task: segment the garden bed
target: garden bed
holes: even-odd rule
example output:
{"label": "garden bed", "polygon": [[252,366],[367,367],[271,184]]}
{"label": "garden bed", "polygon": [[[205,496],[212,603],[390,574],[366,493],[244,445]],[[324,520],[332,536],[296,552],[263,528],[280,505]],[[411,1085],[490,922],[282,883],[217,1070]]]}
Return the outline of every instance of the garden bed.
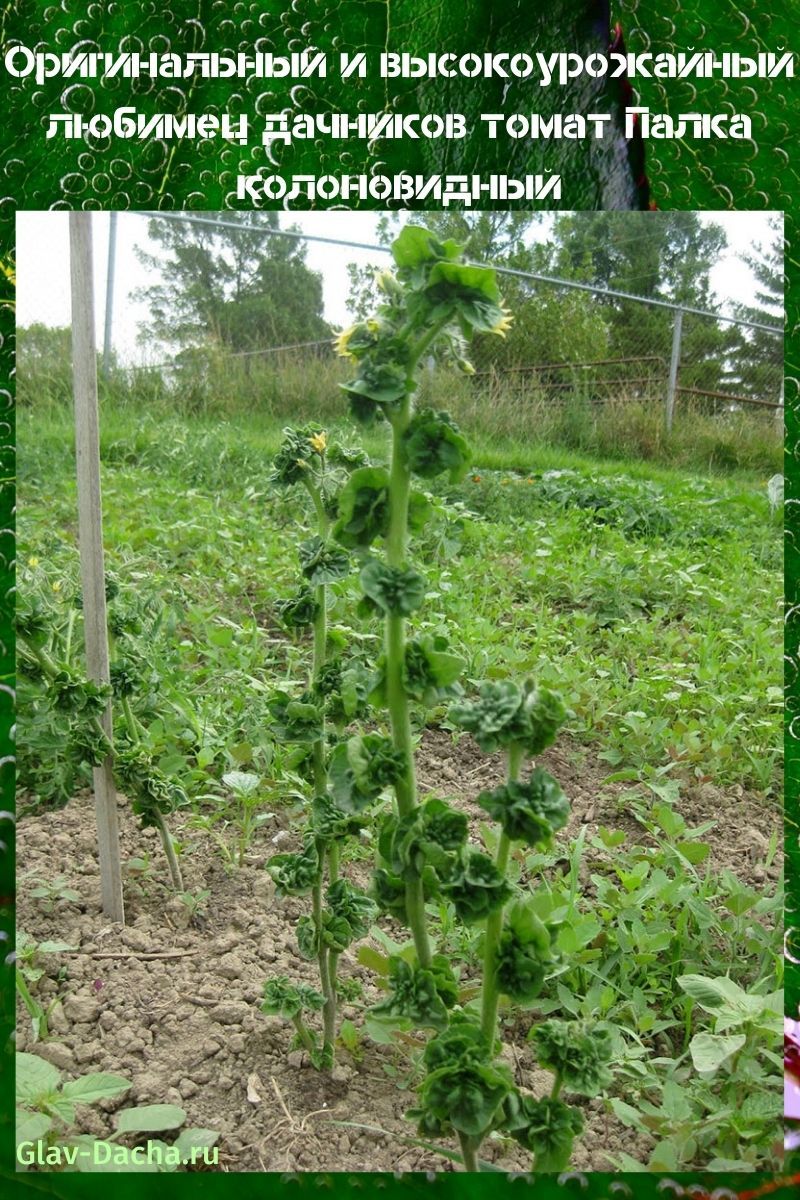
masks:
{"label": "garden bed", "polygon": [[[378,1045],[362,1034],[340,1052],[332,1076],[315,1071],[302,1050],[289,1051],[288,1025],[258,1011],[265,978],[282,973],[314,983],[314,966],[298,958],[293,928],[305,905],[302,899],[277,900],[264,864],[274,851],[273,838],[292,826],[288,812],[281,811],[260,831],[244,866],[227,874],[215,846],[177,817],[173,833],[185,846],[183,865],[187,890],[209,889],[208,901],[193,920],[182,900],[169,896],[155,832],[141,833],[123,797],[119,805],[123,861],[151,852],[155,865],[151,878],[127,876],[125,929],[109,923],[101,912],[91,796],[82,793],[63,811],[26,818],[19,828],[20,899],[19,926],[37,942],[54,938],[78,947],[76,952],[50,957],[38,991],[45,1003],[61,998],[50,1017],[51,1040],[33,1045],[27,1013],[21,1007],[17,1048],[35,1052],[71,1077],[93,1071],[114,1071],[132,1080],[130,1093],[78,1111],[81,1131],[101,1138],[111,1132],[113,1111],[125,1104],[174,1103],[186,1109],[188,1124],[220,1131],[219,1169],[225,1171],[409,1171],[454,1169],[440,1154],[403,1142],[414,1137],[414,1126],[402,1115],[413,1102],[411,1058],[403,1046]],[[777,813],[738,788],[724,791],[707,782],[683,793],[679,809],[690,827],[712,819],[717,825],[705,834],[711,869],[729,868],[743,884],[759,891],[774,883],[780,870],[779,854],[769,863],[769,836],[780,833]],[[603,784],[604,774],[586,750],[563,738],[561,747],[542,754],[541,763],[558,777],[572,802],[571,825],[557,839],[563,850],[583,827],[587,846],[580,874],[589,895],[591,870],[603,870],[610,853],[590,845],[601,826],[625,832],[628,843],[647,845],[653,841],[625,805],[624,783]],[[474,802],[479,791],[502,780],[502,761],[481,754],[468,737],[455,744],[445,730],[427,731],[419,755],[420,790],[450,796],[470,815],[470,840],[478,844],[484,815]],[[578,1169],[609,1170],[607,1155],[623,1150],[645,1163],[652,1141],[624,1127],[600,1100],[579,1099],[587,1124],[572,1161]],[[515,1013],[508,1060],[520,1085],[541,1095],[550,1087],[548,1074],[535,1068],[525,1037],[536,1010]],[[341,1014],[359,1026],[359,1009],[381,998],[373,973],[355,960],[354,949],[343,956],[341,976],[359,980],[363,994]],[[51,912],[31,897],[27,877],[50,879],[59,874],[81,896],[80,902],[56,901]],[[530,1156],[513,1142],[486,1141],[481,1156],[511,1170],[529,1170]],[[370,864],[367,854],[345,868],[355,882],[366,883]],[[391,935],[402,941],[403,931],[390,925]]]}

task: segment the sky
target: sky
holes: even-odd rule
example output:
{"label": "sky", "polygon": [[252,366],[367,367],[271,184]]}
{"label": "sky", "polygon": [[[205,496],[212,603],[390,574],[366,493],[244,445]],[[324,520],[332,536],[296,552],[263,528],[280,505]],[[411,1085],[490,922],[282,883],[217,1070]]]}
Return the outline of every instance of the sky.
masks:
{"label": "sky", "polygon": [[[68,218],[67,212],[29,211],[17,213],[17,322],[21,327],[37,322],[50,326],[70,325]],[[112,314],[112,345],[121,362],[131,365],[162,361],[170,353],[141,337],[139,327],[147,318],[147,306],[133,298],[132,292],[152,281],[150,272],[137,260],[134,246],[158,251],[147,237],[147,219],[141,214],[121,212],[117,224],[116,278]],[[701,219],[723,225],[729,246],[710,274],[715,297],[722,303],[752,300],[753,277],[741,258],[756,242],[769,240],[768,212],[720,212],[700,213]],[[380,265],[387,256],[364,251],[308,242],[307,265],[322,275],[325,317],[336,328],[348,325],[346,264]],[[376,227],[381,213],[334,211],[314,213],[293,212],[282,219],[288,224],[296,224],[306,234],[367,243],[377,243]],[[98,347],[103,345],[109,218],[107,212],[93,215],[96,320]],[[549,213],[539,227],[539,236],[545,239],[553,218]]]}

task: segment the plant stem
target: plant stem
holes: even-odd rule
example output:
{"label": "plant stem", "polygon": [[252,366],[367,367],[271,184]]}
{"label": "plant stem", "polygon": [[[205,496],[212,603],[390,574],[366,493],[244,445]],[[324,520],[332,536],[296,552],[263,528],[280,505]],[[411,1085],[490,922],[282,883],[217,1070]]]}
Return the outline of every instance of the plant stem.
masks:
{"label": "plant stem", "polygon": [[[500,907],[487,918],[484,949],[481,1029],[490,1046],[494,1045],[500,992],[497,983],[496,954],[503,926],[504,908]],[[518,780],[524,755],[521,747],[513,746],[509,749],[508,760],[508,778],[511,783]],[[499,871],[505,875],[511,846],[511,842],[506,833],[502,831],[498,844],[495,862]]]}
{"label": "plant stem", "polygon": [[141,739],[139,733],[139,723],[132,710],[128,696],[121,696],[121,704],[128,734],[134,746],[139,746]]}
{"label": "plant stem", "polygon": [[[494,1044],[500,992],[497,982],[496,954],[503,924],[504,909],[500,907],[487,918],[484,947],[481,1029],[491,1048]],[[499,871],[505,873],[511,844],[507,835],[503,832],[500,837],[495,862]]]}
{"label": "plant stem", "polygon": [[336,1030],[337,1000],[336,982],[339,954],[332,950],[328,950],[328,993],[323,1011],[324,1031],[324,1043],[330,1045],[332,1050],[335,1042]]}
{"label": "plant stem", "polygon": [[[404,768],[394,786],[398,811],[401,816],[408,815],[417,805],[417,795],[414,756],[409,703],[403,681],[406,641],[404,616],[388,614],[386,620],[386,681],[387,703],[394,747],[403,756]],[[406,556],[408,513],[411,477],[402,444],[402,436],[410,420],[411,402],[409,393],[391,424],[393,431],[390,476],[390,522],[386,542],[387,565],[401,568]],[[406,882],[406,912],[420,965],[427,968],[431,961],[431,949],[426,926],[423,886],[420,877]]]}
{"label": "plant stem", "polygon": [[46,1040],[49,1034],[46,1011],[34,998],[31,994],[21,969],[17,968],[15,973],[17,989],[32,1020],[39,1023],[35,1028],[38,1033],[38,1040]]}
{"label": "plant stem", "polygon": [[560,1072],[556,1072],[551,1091],[551,1099],[558,1099],[560,1093],[563,1085],[563,1079]]}
{"label": "plant stem", "polygon": [[177,892],[184,891],[182,875],[171,837],[163,814],[157,809],[156,827],[157,827],[168,864],[173,885]]}
{"label": "plant stem", "polygon": [[459,1140],[464,1161],[464,1169],[468,1172],[478,1172],[479,1168],[477,1154],[478,1146],[475,1145],[474,1139],[463,1133],[459,1132]]}
{"label": "plant stem", "polygon": [[299,1014],[292,1017],[292,1022],[301,1041],[307,1050],[314,1051],[314,1041],[312,1036]]}

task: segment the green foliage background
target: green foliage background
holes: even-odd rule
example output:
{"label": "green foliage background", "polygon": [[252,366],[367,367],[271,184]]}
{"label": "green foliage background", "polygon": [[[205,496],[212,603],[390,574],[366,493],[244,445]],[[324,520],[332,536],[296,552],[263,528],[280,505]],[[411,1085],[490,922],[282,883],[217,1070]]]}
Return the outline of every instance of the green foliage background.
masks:
{"label": "green foliage background", "polygon": [[[188,80],[180,88],[170,81],[46,82],[44,86],[3,75],[5,121],[0,148],[0,254],[5,262],[14,250],[14,212],[19,208],[222,208],[237,176],[267,164],[261,146],[122,143],[97,146],[43,139],[49,111],[105,112],[133,102],[142,112],[187,111],[279,112],[284,106],[304,110],[380,111],[388,103],[398,111],[463,112],[469,120],[481,112],[609,111],[625,98],[614,81],[586,90],[512,82],[505,93],[503,80],[382,81],[374,71],[367,80],[260,81]],[[608,42],[602,3],[552,0],[547,4],[494,4],[489,0],[434,0],[422,7],[412,0],[301,0],[230,4],[216,0],[77,3],[19,2],[5,4],[0,15],[0,39],[61,50],[87,39],[108,50],[232,51],[301,49],[308,44],[329,51],[405,49],[413,53],[494,49],[592,52]],[[800,776],[798,654],[800,623],[800,350],[798,335],[797,199],[800,185],[796,139],[798,108],[792,79],[635,81],[641,100],[655,111],[750,112],[754,141],[654,142],[648,146],[647,170],[659,208],[787,210],[787,419],[788,429],[787,626],[789,753],[787,836],[791,881],[789,925],[800,905],[797,785]],[[589,143],[560,143],[540,151],[536,143],[487,141],[478,133],[461,143],[384,143],[379,154],[386,170],[522,173],[545,169],[563,173],[563,208],[636,207],[642,200],[631,168],[611,154],[589,158]],[[631,50],[736,50],[746,55],[791,48],[798,7],[789,0],[633,0],[613,6]],[[13,560],[13,305],[9,287],[0,279],[0,432],[3,440],[0,470],[0,566],[4,574],[1,590],[0,675],[6,685],[12,680],[10,613]],[[430,1181],[417,1177],[337,1178],[336,1195],[351,1196],[376,1186],[394,1195],[478,1196],[493,1188],[491,1178],[449,1176]],[[375,164],[358,144],[330,144],[300,143],[281,157],[280,172],[355,173]],[[103,1177],[30,1175],[17,1178],[15,1188],[61,1196],[106,1192]],[[542,1200],[576,1191],[588,1200],[613,1195],[611,1176],[593,1175],[585,1185],[542,1178],[535,1186]],[[203,1196],[228,1191],[225,1175],[173,1176],[171,1190]],[[334,1177],[271,1177],[270,1189],[282,1194],[331,1191]],[[6,933],[12,920],[13,852],[0,850],[0,913]],[[12,1172],[11,1104],[2,1112],[2,1170]],[[636,1197],[656,1197],[657,1177],[644,1174],[626,1178]],[[0,753],[5,808],[11,806],[10,750],[5,738]],[[238,1177],[234,1185],[242,1196],[263,1194],[263,1180]],[[14,1004],[11,970],[3,969],[5,1027]],[[116,1194],[136,1194],[143,1180],[116,1176]],[[800,973],[792,972],[787,995],[792,1013],[800,1000]],[[7,736],[11,717],[9,693],[1,691],[3,731]],[[733,1179],[705,1175],[704,1187],[733,1186]],[[12,1059],[7,1047],[1,1051],[7,1086]],[[748,1176],[748,1190],[764,1181]]]}

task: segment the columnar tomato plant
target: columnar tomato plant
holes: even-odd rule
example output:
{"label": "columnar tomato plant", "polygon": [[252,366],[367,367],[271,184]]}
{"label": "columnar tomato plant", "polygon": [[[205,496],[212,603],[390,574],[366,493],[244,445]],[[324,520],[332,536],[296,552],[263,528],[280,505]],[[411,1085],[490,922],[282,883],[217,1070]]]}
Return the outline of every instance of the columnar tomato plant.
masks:
{"label": "columnar tomato plant", "polygon": [[[552,742],[566,714],[558,696],[531,683],[486,683],[477,699],[454,705],[453,718],[487,750],[505,749],[508,760],[508,783],[480,797],[480,803],[501,827],[495,859],[468,844],[468,818],[438,798],[418,800],[411,718],[411,702],[448,693],[464,666],[443,639],[408,639],[407,623],[425,600],[426,578],[410,558],[409,535],[423,526],[430,505],[412,484],[445,473],[455,482],[466,472],[470,459],[468,445],[448,413],[414,407],[421,366],[434,350],[450,356],[466,371],[465,344],[475,332],[503,335],[509,324],[492,269],[465,265],[455,242],[439,242],[426,230],[408,224],[392,246],[397,271],[379,277],[383,301],[374,315],[340,335],[338,351],[356,364],[355,377],[344,386],[353,416],[362,423],[387,422],[390,434],[389,467],[355,470],[341,497],[334,535],[365,558],[360,574],[364,611],[383,615],[386,647],[372,698],[386,704],[393,748],[380,758],[393,768],[382,774],[364,754],[356,754],[374,788],[393,782],[395,808],[380,824],[374,894],[381,909],[408,925],[413,939],[414,953],[395,956],[388,967],[388,997],[373,1009],[373,1017],[399,1028],[429,1028],[435,1032],[422,1055],[427,1072],[413,1116],[423,1137],[457,1134],[466,1169],[477,1169],[480,1143],[493,1131],[505,1132],[532,1152],[537,1170],[562,1170],[581,1125],[580,1111],[559,1099],[562,1088],[594,1095],[606,1081],[607,1038],[602,1033],[549,1020],[534,1031],[539,1063],[554,1070],[553,1094],[538,1100],[518,1090],[509,1067],[497,1059],[497,1013],[500,994],[525,1003],[535,998],[555,960],[555,931],[538,917],[532,898],[516,894],[506,871],[514,842],[542,848],[567,821],[568,804],[556,781],[538,766],[523,780],[522,765]],[[425,903],[436,898],[450,900],[461,922],[484,925],[484,969],[479,1013],[459,1004],[460,989],[449,962],[432,944]],[[382,539],[383,553],[372,549]]]}
{"label": "columnar tomato plant", "polygon": [[[273,483],[284,488],[302,486],[310,497],[316,521],[316,532],[298,547],[303,582],[297,594],[280,604],[279,614],[289,629],[313,628],[313,652],[306,691],[298,696],[279,690],[270,701],[274,734],[283,741],[304,747],[303,762],[313,795],[301,850],[274,856],[267,865],[280,895],[311,895],[311,912],[298,921],[297,942],[302,957],[318,962],[321,992],[289,982],[283,975],[266,981],[262,1011],[292,1020],[299,1045],[308,1050],[315,1065],[324,1069],[333,1066],[337,1016],[337,974],[340,955],[351,943],[365,935],[378,909],[372,899],[340,875],[340,845],[364,826],[361,812],[380,792],[369,788],[361,803],[350,802],[352,790],[329,787],[329,778],[354,774],[330,752],[336,736],[335,728],[361,715],[365,706],[368,673],[358,662],[344,663],[341,658],[330,659],[328,649],[329,585],[346,577],[351,569],[350,554],[330,537],[343,479],[367,460],[362,452],[328,444],[326,432],[317,424],[287,430],[274,464]],[[322,1009],[323,1032],[320,1046],[301,1014]],[[371,751],[375,739],[366,738],[363,743]]]}

